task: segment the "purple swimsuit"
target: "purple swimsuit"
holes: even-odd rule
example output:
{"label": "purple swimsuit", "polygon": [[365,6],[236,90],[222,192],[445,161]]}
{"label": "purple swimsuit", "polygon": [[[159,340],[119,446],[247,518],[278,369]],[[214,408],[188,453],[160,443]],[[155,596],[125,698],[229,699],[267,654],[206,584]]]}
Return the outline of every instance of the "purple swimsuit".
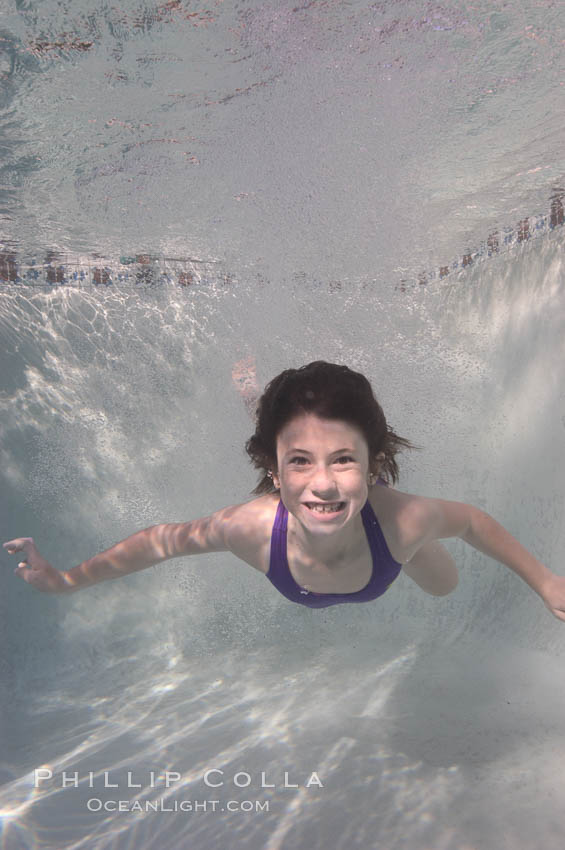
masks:
{"label": "purple swimsuit", "polygon": [[359,591],[345,594],[329,593],[317,593],[300,588],[291,575],[287,558],[287,534],[288,512],[281,500],[278,505],[271,538],[270,563],[267,577],[280,593],[292,601],[313,608],[320,608],[342,603],[365,602],[373,600],[381,596],[398,576],[402,566],[392,558],[376,516],[368,500],[360,511],[371,552],[373,565],[372,575],[367,585]]}

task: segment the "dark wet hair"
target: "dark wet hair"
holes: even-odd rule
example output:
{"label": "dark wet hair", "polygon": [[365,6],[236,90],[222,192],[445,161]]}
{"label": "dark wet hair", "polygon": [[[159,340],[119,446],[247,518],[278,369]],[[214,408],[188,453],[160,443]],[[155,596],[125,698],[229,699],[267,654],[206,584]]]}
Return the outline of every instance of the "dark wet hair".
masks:
{"label": "dark wet hair", "polygon": [[257,405],[255,432],[247,442],[245,448],[255,467],[261,471],[261,477],[253,493],[258,494],[276,491],[267,471],[276,469],[276,444],[277,436],[287,423],[297,415],[310,412],[324,419],[345,421],[357,427],[363,434],[368,445],[370,469],[374,471],[378,453],[385,454],[378,473],[389,483],[398,481],[398,467],[395,456],[402,448],[416,449],[420,448],[399,436],[388,426],[382,409],[375,397],[371,385],[365,376],[345,366],[321,361],[316,361],[296,369],[287,369],[274,378],[267,386]]}

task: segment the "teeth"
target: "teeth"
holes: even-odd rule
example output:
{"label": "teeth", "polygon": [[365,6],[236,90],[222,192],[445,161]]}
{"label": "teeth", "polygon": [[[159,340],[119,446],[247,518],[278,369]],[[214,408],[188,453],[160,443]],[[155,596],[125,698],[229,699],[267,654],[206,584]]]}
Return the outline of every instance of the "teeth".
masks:
{"label": "teeth", "polygon": [[312,503],[308,504],[308,507],[316,512],[330,513],[338,511],[343,503],[340,502],[336,503],[323,505],[313,504]]}

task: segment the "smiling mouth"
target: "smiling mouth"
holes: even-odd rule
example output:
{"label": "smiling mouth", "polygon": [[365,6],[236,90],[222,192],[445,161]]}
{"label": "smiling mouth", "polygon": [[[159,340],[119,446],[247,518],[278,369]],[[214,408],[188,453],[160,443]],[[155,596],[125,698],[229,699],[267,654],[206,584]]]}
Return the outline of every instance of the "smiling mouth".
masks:
{"label": "smiling mouth", "polygon": [[304,503],[308,509],[316,513],[330,514],[340,512],[345,506],[345,502],[336,502],[332,503]]}

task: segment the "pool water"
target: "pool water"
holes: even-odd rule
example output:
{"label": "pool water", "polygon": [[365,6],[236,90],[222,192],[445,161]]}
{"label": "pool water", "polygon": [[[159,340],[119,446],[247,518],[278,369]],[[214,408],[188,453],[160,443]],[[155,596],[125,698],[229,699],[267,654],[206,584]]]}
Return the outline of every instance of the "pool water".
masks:
{"label": "pool water", "polygon": [[[553,2],[425,3],[287,2],[70,4],[48,0],[7,4],[0,33],[3,181],[0,231],[1,503],[4,539],[30,534],[53,564],[66,569],[145,526],[196,517],[249,498],[256,479],[242,449],[254,426],[231,378],[234,363],[251,357],[261,386],[284,368],[320,359],[344,363],[367,374],[394,430],[425,449],[400,455],[400,490],[475,504],[491,514],[556,573],[563,573],[564,447],[563,149],[562,14]],[[457,539],[445,542],[460,567],[460,586],[447,598],[427,597],[403,574],[376,603],[310,610],[284,600],[262,575],[224,554],[175,561],[65,598],[40,595],[14,577],[12,558],[2,556],[0,809],[3,848],[351,848],[461,850],[562,849],[564,628],[518,577]]]}

